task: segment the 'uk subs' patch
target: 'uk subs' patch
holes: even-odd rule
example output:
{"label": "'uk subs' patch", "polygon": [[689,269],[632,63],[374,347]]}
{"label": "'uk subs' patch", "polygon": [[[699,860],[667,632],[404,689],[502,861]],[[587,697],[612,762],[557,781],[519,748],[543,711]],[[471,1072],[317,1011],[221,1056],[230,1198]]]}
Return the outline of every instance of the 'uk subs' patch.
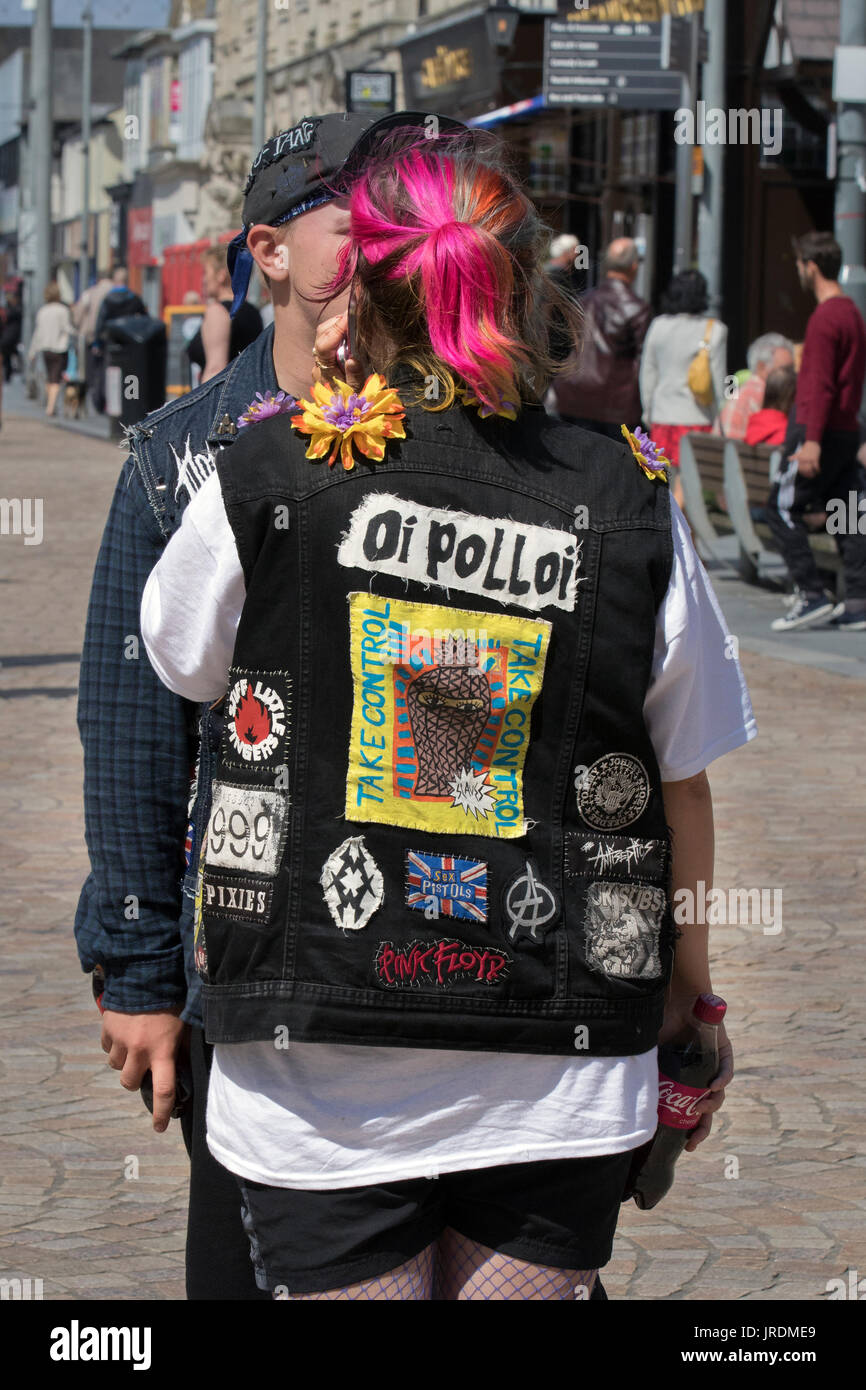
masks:
{"label": "'uk subs' patch", "polygon": [[368,593],[349,594],[351,658],[354,698],[347,780],[346,817],[351,821],[378,822],[431,832],[513,838],[524,835],[523,771],[529,743],[533,705],[540,694],[551,629],[547,621],[382,598]]}
{"label": "'uk subs' patch", "polygon": [[620,978],[657,978],[662,972],[659,950],[660,932],[667,899],[663,890],[658,887],[599,881],[590,884],[587,891],[585,921],[586,959],[591,968],[607,975]]}
{"label": "'uk subs' patch", "polygon": [[428,920],[437,920],[440,915],[485,922],[487,918],[488,875],[487,864],[482,861],[414,851],[408,851],[406,855],[406,905],[416,911],[422,911]]}

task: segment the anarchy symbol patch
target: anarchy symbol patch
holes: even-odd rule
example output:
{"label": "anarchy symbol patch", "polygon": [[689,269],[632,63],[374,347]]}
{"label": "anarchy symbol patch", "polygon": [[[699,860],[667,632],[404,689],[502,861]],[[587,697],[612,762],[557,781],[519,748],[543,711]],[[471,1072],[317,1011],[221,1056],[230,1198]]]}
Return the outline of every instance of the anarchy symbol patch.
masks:
{"label": "anarchy symbol patch", "polygon": [[532,943],[539,944],[560,915],[560,904],[554,891],[540,879],[536,866],[528,859],[523,872],[514,877],[506,887],[503,896],[503,909],[511,942],[517,944],[523,936]]}
{"label": "anarchy symbol patch", "polygon": [[324,891],[324,898],[335,924],[342,930],[362,930],[384,900],[384,886],[382,874],[364,843],[363,836],[348,838],[330,855],[323,867],[320,881]]}

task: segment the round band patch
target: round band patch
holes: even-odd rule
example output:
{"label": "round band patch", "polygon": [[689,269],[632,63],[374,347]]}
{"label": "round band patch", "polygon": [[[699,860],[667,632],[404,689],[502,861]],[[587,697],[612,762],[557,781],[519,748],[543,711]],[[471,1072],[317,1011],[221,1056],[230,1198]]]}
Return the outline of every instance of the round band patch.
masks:
{"label": "round band patch", "polygon": [[251,672],[239,676],[229,688],[226,703],[226,750],[232,762],[243,766],[280,761],[276,755],[282,752],[287,729],[287,688],[282,673],[269,673]]}
{"label": "round band patch", "polygon": [[595,829],[608,830],[626,827],[636,821],[646,808],[650,794],[650,780],[645,768],[637,758],[628,753],[606,754],[591,765],[579,783],[577,791],[577,808],[584,821]]}

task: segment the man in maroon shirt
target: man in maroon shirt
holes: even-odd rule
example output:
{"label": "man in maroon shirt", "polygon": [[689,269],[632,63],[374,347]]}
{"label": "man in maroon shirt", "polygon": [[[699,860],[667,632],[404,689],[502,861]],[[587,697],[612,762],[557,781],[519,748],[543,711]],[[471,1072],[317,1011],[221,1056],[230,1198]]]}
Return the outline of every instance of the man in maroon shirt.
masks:
{"label": "man in maroon shirt", "polygon": [[856,523],[848,534],[837,534],[846,580],[846,604],[835,606],[825,593],[810,545],[804,513],[827,511],[829,499],[849,499],[849,492],[864,496],[863,476],[856,456],[860,440],[858,418],[866,375],[866,327],[855,303],[841,291],[838,281],[842,260],[841,248],[829,233],[811,232],[796,240],[797,270],[803,288],[811,290],[818,302],[807,327],[795,403],[785,444],[785,463],[768,499],[767,520],[786,563],[797,594],[786,616],[771,623],[775,631],[789,631],[832,619],[834,626],[847,630],[866,630],[866,535],[859,534]]}

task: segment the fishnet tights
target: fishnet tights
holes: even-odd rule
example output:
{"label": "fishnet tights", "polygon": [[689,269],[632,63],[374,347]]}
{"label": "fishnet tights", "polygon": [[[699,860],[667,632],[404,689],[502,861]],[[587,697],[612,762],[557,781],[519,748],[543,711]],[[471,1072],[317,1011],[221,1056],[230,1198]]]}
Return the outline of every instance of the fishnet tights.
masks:
{"label": "fishnet tights", "polygon": [[468,1238],[449,1227],[440,1239],[405,1264],[373,1280],[319,1293],[291,1295],[280,1285],[273,1297],[290,1301],[337,1300],[414,1301],[587,1300],[591,1293],[598,1270],[566,1270],[525,1262],[497,1252]]}

